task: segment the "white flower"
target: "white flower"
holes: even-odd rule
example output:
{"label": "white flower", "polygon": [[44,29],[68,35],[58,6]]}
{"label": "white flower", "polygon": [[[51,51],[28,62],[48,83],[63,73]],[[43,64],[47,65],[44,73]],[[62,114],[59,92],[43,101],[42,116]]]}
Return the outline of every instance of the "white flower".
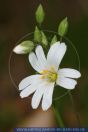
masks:
{"label": "white flower", "polygon": [[47,57],[47,60],[46,58],[43,50],[41,46],[40,45],[36,47],[35,53],[31,52],[33,53],[29,54],[29,61],[31,65],[39,74],[29,76],[22,80],[20,84],[19,85],[19,90],[22,90],[20,94],[21,97],[23,98],[28,96],[33,93],[34,93],[33,97],[32,98],[32,106],[35,110],[39,105],[42,98],[42,108],[43,110],[47,110],[52,104],[52,99],[54,87],[55,84],[65,88],[68,89],[74,89],[77,83],[77,81],[72,78],[79,78],[81,76],[80,72],[74,69],[66,68],[60,69],[59,67],[62,59],[65,53],[67,48],[65,44],[66,43],[55,42],[57,43],[53,44],[49,50]]}

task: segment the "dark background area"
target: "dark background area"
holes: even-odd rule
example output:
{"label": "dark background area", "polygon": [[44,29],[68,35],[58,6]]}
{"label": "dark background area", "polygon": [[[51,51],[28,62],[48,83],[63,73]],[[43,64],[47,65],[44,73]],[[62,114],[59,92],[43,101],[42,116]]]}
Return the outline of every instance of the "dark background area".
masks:
{"label": "dark background area", "polygon": [[[35,17],[35,12],[37,7],[41,2],[43,6],[46,13],[45,22],[44,20],[43,27],[41,28],[56,31],[57,31],[57,28],[60,21],[66,16],[68,17],[69,25],[69,29],[67,35],[67,36],[74,44],[78,51],[80,57],[81,65],[81,70],[82,76],[79,82],[78,88],[73,91],[72,91],[75,102],[76,108],[79,113],[80,117],[81,127],[88,127],[88,1],[86,0],[85,1],[81,0],[43,0],[9,0],[8,1],[4,0],[0,0],[0,127],[1,131],[9,132],[12,128],[18,126],[22,126],[22,125],[17,125],[21,122],[26,122],[26,117],[29,121],[28,126],[51,126],[49,127],[57,126],[53,116],[52,109],[47,112],[43,113],[40,107],[39,109],[33,111],[30,105],[30,98],[22,99],[19,96],[19,92],[13,85],[10,79],[8,69],[8,63],[11,50],[13,49],[19,39],[26,34],[34,31],[34,28],[36,24]],[[77,125],[74,113],[69,101],[68,96],[67,98],[67,102],[66,100],[63,107],[63,115],[64,123],[65,121],[67,127],[75,127],[79,126]],[[20,56],[15,55],[16,59],[14,63],[12,62],[12,67],[13,69],[14,67],[16,72],[20,71],[22,78],[21,76],[21,80],[27,73],[31,74],[32,70],[29,72],[29,70],[24,70],[29,67],[26,65],[25,67],[25,56]],[[39,118],[40,117],[36,115],[42,115],[42,118],[47,117],[41,125],[41,123],[43,119]],[[38,117],[38,125],[36,125],[36,121]],[[31,114],[35,115],[32,120]],[[15,67],[17,62],[18,66],[19,67]],[[19,74],[16,79],[18,78],[19,81]],[[60,101],[60,103],[62,102],[64,101]],[[47,119],[47,123],[45,123],[46,121]],[[23,126],[27,126],[28,125],[24,125]]]}

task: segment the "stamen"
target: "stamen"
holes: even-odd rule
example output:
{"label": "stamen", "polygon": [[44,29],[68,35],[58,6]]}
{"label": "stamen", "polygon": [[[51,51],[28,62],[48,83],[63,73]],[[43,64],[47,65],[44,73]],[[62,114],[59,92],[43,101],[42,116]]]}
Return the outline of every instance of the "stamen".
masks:
{"label": "stamen", "polygon": [[45,79],[45,77],[48,81],[52,82],[55,82],[57,78],[57,73],[55,71],[54,67],[51,67],[49,72],[49,70],[44,70],[41,72],[42,76],[41,79]]}
{"label": "stamen", "polygon": [[43,74],[47,74],[48,72],[48,70],[44,70],[40,73]]}

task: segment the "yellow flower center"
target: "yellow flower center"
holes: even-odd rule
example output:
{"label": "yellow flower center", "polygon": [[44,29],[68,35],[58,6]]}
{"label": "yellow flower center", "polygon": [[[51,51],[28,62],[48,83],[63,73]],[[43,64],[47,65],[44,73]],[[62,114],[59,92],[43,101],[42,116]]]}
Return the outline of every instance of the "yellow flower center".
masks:
{"label": "yellow flower center", "polygon": [[52,67],[51,66],[50,70],[44,70],[41,72],[42,76],[41,78],[43,79],[47,78],[46,79],[51,82],[55,82],[57,78],[57,74],[54,68]]}

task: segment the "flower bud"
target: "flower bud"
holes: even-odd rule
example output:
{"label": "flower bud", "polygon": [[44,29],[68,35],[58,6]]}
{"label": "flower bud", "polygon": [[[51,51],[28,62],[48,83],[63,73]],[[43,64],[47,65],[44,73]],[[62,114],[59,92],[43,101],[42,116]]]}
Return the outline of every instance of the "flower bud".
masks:
{"label": "flower bud", "polygon": [[58,33],[62,38],[67,32],[68,28],[68,24],[67,17],[63,19],[59,25],[58,29]]}
{"label": "flower bud", "polygon": [[25,54],[29,53],[34,49],[34,45],[32,41],[23,41],[22,43],[16,46],[13,50],[14,53],[19,54]]}
{"label": "flower bud", "polygon": [[42,5],[40,4],[37,9],[35,14],[37,23],[41,25],[42,21],[43,22],[45,15]]}

